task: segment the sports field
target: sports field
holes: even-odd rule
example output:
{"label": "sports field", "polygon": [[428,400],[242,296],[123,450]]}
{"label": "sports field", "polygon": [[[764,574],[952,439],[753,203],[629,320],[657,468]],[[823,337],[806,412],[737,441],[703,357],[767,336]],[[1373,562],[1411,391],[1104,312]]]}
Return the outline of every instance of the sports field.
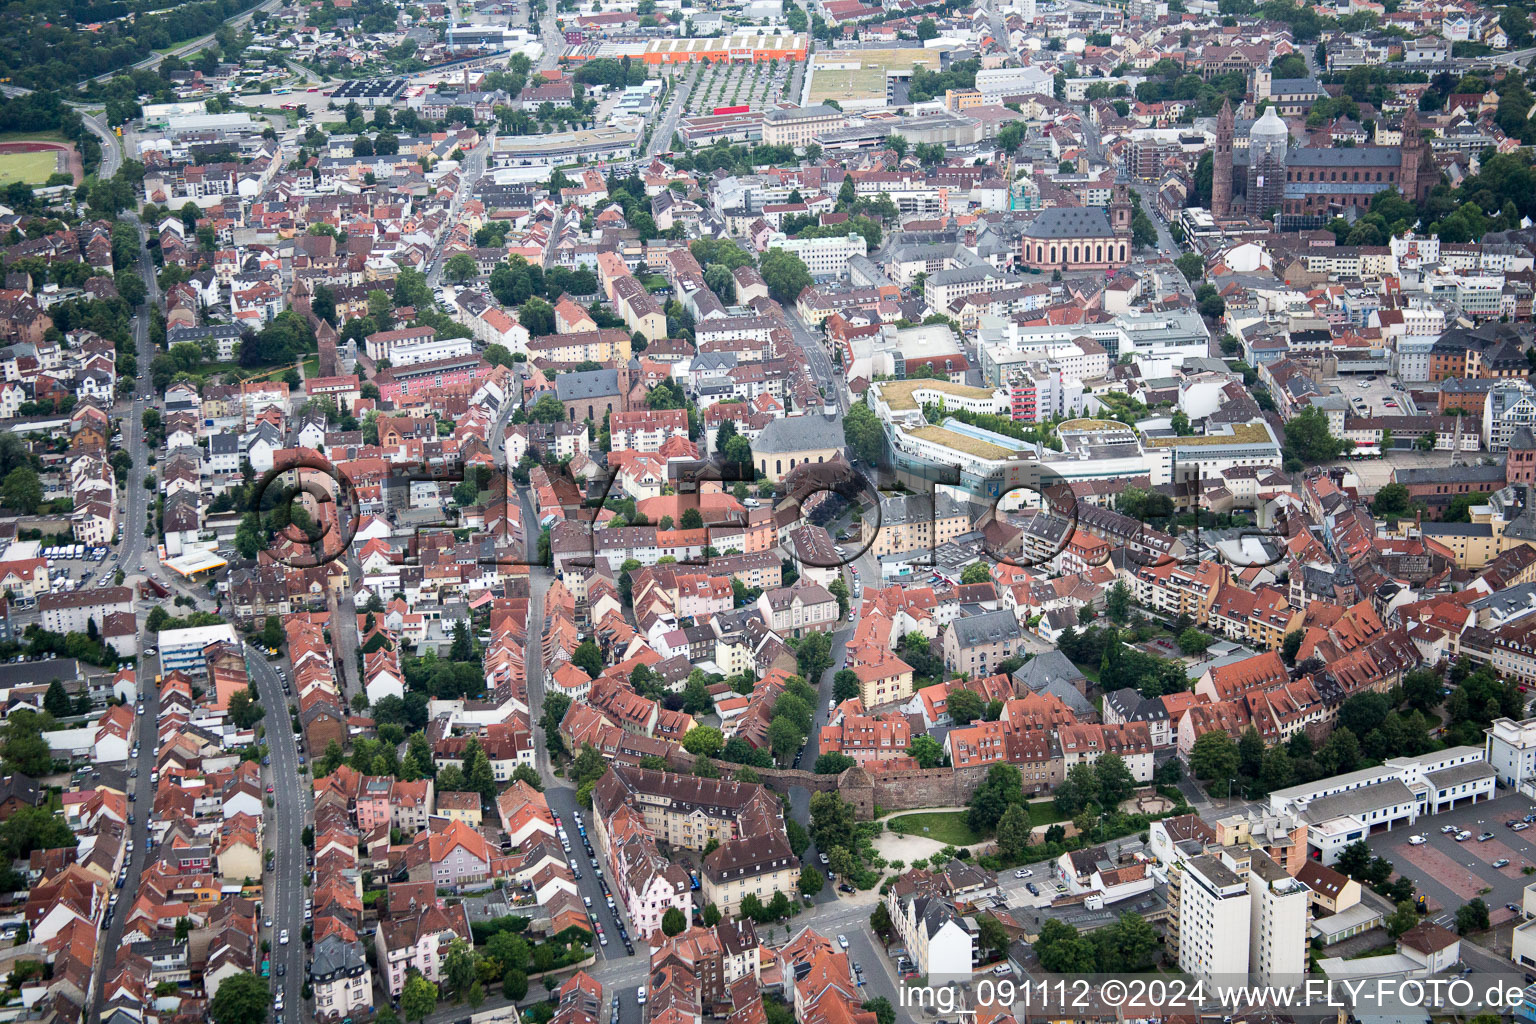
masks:
{"label": "sports field", "polygon": [[851,102],[857,105],[867,105],[874,100],[883,103],[885,95],[885,77],[888,70],[908,71],[916,64],[923,64],[931,70],[937,70],[940,58],[938,51],[908,48],[904,49],[834,50],[819,51],[813,57],[809,102],[814,104],[829,99],[837,100],[841,104]]}
{"label": "sports field", "polygon": [[0,152],[0,184],[7,184],[18,181],[30,184],[42,184],[56,171],[58,163],[57,151],[51,150],[36,152]]}

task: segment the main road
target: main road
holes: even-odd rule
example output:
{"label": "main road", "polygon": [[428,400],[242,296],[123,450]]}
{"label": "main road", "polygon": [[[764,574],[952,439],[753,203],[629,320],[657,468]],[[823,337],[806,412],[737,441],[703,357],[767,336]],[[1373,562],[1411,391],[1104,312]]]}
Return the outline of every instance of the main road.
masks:
{"label": "main road", "polygon": [[[152,681],[154,659],[144,655],[141,648],[136,667],[136,682],[142,705],[136,721],[136,752],[130,759],[125,785],[128,792],[131,821],[127,833],[133,848],[124,861],[121,887],[113,890],[117,904],[111,911],[100,955],[96,962],[90,1020],[95,1024],[100,1021],[104,990],[122,940],[123,923],[138,891],[140,876],[149,863],[150,853],[148,826],[155,792],[150,781],[158,748],[155,729],[159,698]],[[145,547],[144,528],[151,497],[142,484],[148,467],[146,443],[142,426],[142,411],[151,400],[148,377],[151,348],[148,335],[148,311],[159,296],[154,267],[146,252],[144,228],[131,213],[126,215],[139,232],[139,269],[148,290],[146,304],[135,318],[133,330],[141,371],[123,428],[126,449],[134,456],[124,491],[126,506],[122,537],[114,565],[128,571],[135,570]],[[147,615],[147,608],[139,608],[135,615]],[[145,635],[141,616],[139,626],[141,637]]]}
{"label": "main road", "polygon": [[444,219],[443,229],[434,246],[426,274],[428,284],[435,289],[440,284],[444,267],[443,249],[449,234],[456,226],[459,214],[485,170],[491,149],[494,145],[495,129],[488,129],[479,144],[461,161],[459,186],[451,203],[448,217]]}
{"label": "main road", "polygon": [[[130,66],[134,69],[155,69],[168,57],[183,57],[201,50],[215,40],[216,33],[210,33],[161,53],[157,52]],[[263,2],[249,10],[236,14],[225,20],[225,24],[237,28],[251,20],[255,12],[259,11],[269,13],[279,8],[282,0],[263,0]],[[127,68],[117,68],[98,76],[81,81],[78,87],[85,88],[92,82],[106,82],[122,72]]]}
{"label": "main road", "polygon": [[646,151],[646,156],[654,156],[671,149],[671,140],[686,106],[690,94],[701,72],[701,67],[691,65],[684,74],[674,77],[673,93],[669,99],[663,118],[652,135]]}
{"label": "main road", "polygon": [[[273,870],[265,873],[263,919],[274,922],[265,936],[271,945],[274,990],[283,993],[285,1013],[293,1012],[295,1019],[304,1019],[297,1009],[307,963],[302,935],[309,851],[300,840],[303,830],[311,824],[312,791],[306,774],[300,773],[298,741],[291,727],[288,698],[273,666],[258,646],[246,645],[246,663],[266,714],[260,723],[265,729],[274,806],[268,807],[264,841],[265,850],[275,852]],[[287,930],[290,942],[281,945],[280,934]]]}
{"label": "main road", "polygon": [[833,363],[822,344],[817,332],[806,325],[791,306],[786,304],[784,310],[795,342],[802,352],[813,379],[821,388],[824,396],[832,398],[838,406],[840,416],[847,408],[847,389],[841,380],[840,371]]}

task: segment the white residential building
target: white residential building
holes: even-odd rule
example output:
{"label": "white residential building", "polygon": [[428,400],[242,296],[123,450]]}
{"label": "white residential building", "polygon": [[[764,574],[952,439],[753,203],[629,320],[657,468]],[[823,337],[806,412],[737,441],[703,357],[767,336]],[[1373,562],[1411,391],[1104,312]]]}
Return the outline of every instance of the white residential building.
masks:
{"label": "white residential building", "polygon": [[909,894],[902,899],[894,890],[887,897],[887,908],[894,926],[920,974],[926,977],[930,985],[949,985],[970,980],[975,960],[975,928],[960,915],[946,899],[936,894]]}
{"label": "white residential building", "polygon": [[1308,971],[1308,937],[1310,925],[1310,891],[1307,886],[1289,874],[1263,852],[1253,851],[1249,862],[1248,887],[1251,899],[1251,914],[1249,938],[1250,974],[1258,984],[1282,984],[1296,980]]}
{"label": "white residential building", "polygon": [[1184,862],[1179,871],[1178,898],[1179,967],[1196,978],[1209,982],[1219,977],[1229,980],[1248,976],[1252,896],[1244,878],[1238,875],[1222,856],[1203,855]]}
{"label": "white residential building", "polygon": [[1486,731],[1485,756],[1499,783],[1529,795],[1536,784],[1536,717],[1518,721],[1502,717],[1495,720]]}
{"label": "white residential building", "polygon": [[767,243],[767,249],[782,249],[799,257],[813,276],[841,276],[846,272],[849,260],[856,256],[866,256],[868,251],[865,236],[853,231],[846,235],[814,238],[791,238],[777,233]]}

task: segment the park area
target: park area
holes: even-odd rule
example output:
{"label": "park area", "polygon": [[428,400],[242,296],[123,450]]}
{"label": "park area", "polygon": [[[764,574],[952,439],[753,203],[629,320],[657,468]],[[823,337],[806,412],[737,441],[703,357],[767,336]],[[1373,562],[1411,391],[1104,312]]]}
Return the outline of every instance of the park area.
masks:
{"label": "park area", "polygon": [[72,144],[41,141],[0,142],[0,184],[19,182],[35,185],[45,184],[57,171],[66,170],[74,174],[76,184],[83,180],[83,172]]}
{"label": "park area", "polygon": [[[891,817],[886,826],[890,832],[919,837],[954,846],[972,846],[988,841],[992,836],[975,832],[967,825],[967,811],[962,809],[923,811]],[[1059,812],[1051,800],[1027,802],[1024,806],[1029,813],[1031,827],[1039,827],[1066,820],[1069,816]]]}

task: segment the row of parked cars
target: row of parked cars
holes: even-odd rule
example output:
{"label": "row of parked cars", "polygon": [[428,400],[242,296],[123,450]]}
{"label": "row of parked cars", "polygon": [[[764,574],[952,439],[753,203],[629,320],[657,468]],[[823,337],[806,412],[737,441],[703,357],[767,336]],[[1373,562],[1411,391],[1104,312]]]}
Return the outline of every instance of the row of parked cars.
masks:
{"label": "row of parked cars", "polygon": [[[627,955],[634,955],[633,943],[618,912],[615,900],[601,869],[601,862],[596,855],[580,811],[572,811],[572,817],[600,890],[615,921],[619,937],[625,946]],[[608,938],[596,914],[591,897],[584,896],[583,900],[586,906],[600,945],[608,946]],[[573,856],[570,838],[563,824],[556,814],[557,835],[568,858]],[[572,859],[571,865],[574,878],[581,879],[580,865]]]}

